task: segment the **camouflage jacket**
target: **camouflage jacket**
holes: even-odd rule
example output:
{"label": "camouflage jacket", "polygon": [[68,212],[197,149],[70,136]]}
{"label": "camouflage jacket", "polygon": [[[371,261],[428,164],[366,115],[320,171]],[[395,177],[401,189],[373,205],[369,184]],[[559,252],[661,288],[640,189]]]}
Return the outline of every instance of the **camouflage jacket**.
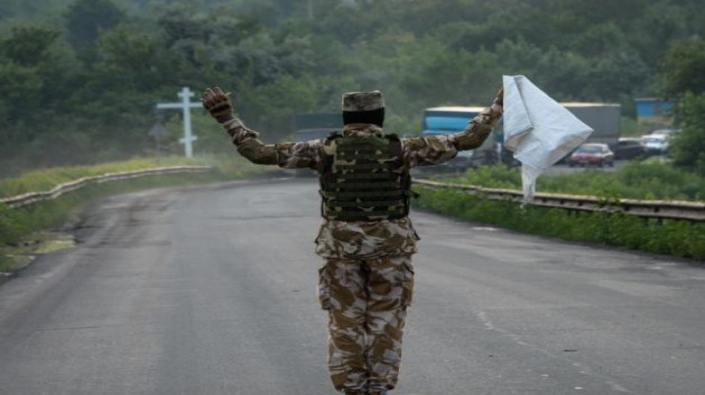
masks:
{"label": "camouflage jacket", "polygon": [[[323,258],[354,259],[371,259],[387,256],[411,255],[417,251],[416,243],[419,238],[410,219],[407,217],[395,220],[369,221],[342,221],[324,220],[316,240],[316,253]],[[404,163],[408,169],[418,166],[437,165],[454,158],[460,150],[467,150],[480,147],[491,131],[494,124],[502,114],[488,108],[473,119],[463,132],[454,134],[407,138],[401,140],[403,149]],[[303,142],[291,142],[267,145],[258,140],[258,133],[248,128],[238,118],[222,124],[237,147],[239,153],[254,163],[276,165],[283,168],[306,168],[317,169],[321,159],[321,149],[326,139],[321,139]],[[383,136],[383,130],[375,125],[365,124],[350,124],[345,126],[343,134],[347,136]]]}

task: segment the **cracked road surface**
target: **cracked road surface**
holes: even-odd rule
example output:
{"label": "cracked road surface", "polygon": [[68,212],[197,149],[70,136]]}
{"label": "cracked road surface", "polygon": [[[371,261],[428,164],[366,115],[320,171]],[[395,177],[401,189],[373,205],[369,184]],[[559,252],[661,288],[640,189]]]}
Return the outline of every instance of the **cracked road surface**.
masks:
{"label": "cracked road surface", "polygon": [[[18,277],[0,286],[0,395],[226,395],[333,394],[325,369],[326,315],[319,309],[315,292],[319,262],[312,249],[319,222],[317,188],[315,180],[275,180],[239,183],[207,188],[154,190],[109,198],[89,208],[75,232],[80,243],[76,248],[44,256]],[[599,394],[688,395],[705,394],[705,269],[684,261],[534,237],[416,211],[411,215],[422,238],[415,262],[417,277],[416,300],[409,312],[400,385],[394,394],[415,395]]]}

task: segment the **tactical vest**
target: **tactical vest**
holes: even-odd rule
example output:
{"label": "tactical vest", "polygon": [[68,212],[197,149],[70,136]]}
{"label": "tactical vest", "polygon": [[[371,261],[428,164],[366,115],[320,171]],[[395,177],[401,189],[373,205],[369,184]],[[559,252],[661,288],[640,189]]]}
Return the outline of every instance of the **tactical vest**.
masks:
{"label": "tactical vest", "polygon": [[322,148],[322,161],[319,170],[322,201],[321,214],[326,219],[344,221],[368,221],[405,218],[409,212],[411,189],[411,178],[408,171],[404,166],[401,140],[395,135],[386,135],[382,137],[362,137],[333,135],[326,140]]}

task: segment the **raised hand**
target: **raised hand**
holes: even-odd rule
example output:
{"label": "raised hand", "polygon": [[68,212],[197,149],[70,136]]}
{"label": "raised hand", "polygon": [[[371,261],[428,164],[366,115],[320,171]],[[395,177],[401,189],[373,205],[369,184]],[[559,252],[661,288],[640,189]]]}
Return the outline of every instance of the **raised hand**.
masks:
{"label": "raised hand", "polygon": [[230,93],[231,92],[225,93],[218,87],[208,88],[203,92],[202,101],[204,107],[218,122],[222,123],[234,118],[234,114],[232,105],[229,99]]}

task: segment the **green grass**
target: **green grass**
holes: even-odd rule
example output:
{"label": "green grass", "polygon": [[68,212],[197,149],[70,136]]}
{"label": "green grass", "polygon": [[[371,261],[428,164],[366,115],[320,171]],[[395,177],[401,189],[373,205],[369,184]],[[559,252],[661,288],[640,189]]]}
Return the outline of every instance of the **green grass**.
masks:
{"label": "green grass", "polygon": [[57,185],[86,177],[118,172],[133,171],[150,168],[174,166],[201,165],[215,166],[224,170],[234,162],[230,159],[221,159],[213,157],[202,157],[190,158],[171,156],[162,158],[158,161],[154,158],[137,158],[126,161],[105,163],[92,166],[79,166],[61,167],[29,171],[15,178],[0,179],[0,198],[15,196],[26,193],[50,190]]}
{"label": "green grass", "polygon": [[[234,156],[225,158],[213,157],[201,157],[188,160],[180,158],[167,158],[160,161],[160,166],[193,165],[205,165],[212,166],[213,170],[206,173],[161,175],[92,185],[67,194],[57,199],[41,202],[21,208],[12,209],[0,203],[0,272],[10,271],[23,262],[22,256],[28,253],[26,246],[36,244],[45,237],[41,231],[58,227],[65,222],[72,211],[87,203],[107,196],[151,188],[215,182],[242,179],[264,171],[266,167],[258,167],[239,157]],[[130,161],[103,164],[89,167],[84,166],[50,169],[29,172],[15,179],[8,179],[0,181],[5,197],[28,192],[48,190],[59,184],[71,181],[83,177],[121,171],[131,171],[156,167],[156,161],[151,159],[135,159]],[[16,254],[20,259],[7,257]]]}
{"label": "green grass", "polygon": [[[668,163],[632,161],[616,171],[610,172],[591,170],[559,175],[542,175],[537,181],[537,192],[595,196],[608,199],[621,198],[652,200],[676,200],[705,201],[705,177],[675,168]],[[521,189],[521,177],[519,169],[500,166],[485,167],[470,170],[461,177],[441,180],[442,181],[493,188]]]}
{"label": "green grass", "polygon": [[494,201],[467,194],[451,189],[433,190],[416,185],[415,187],[422,196],[414,203],[418,207],[440,213],[465,219],[494,225],[504,228],[539,235],[554,237],[571,241],[595,243],[700,260],[705,260],[705,224],[686,221],[645,219],[623,214],[580,212],[531,206],[523,207],[511,201]]}

